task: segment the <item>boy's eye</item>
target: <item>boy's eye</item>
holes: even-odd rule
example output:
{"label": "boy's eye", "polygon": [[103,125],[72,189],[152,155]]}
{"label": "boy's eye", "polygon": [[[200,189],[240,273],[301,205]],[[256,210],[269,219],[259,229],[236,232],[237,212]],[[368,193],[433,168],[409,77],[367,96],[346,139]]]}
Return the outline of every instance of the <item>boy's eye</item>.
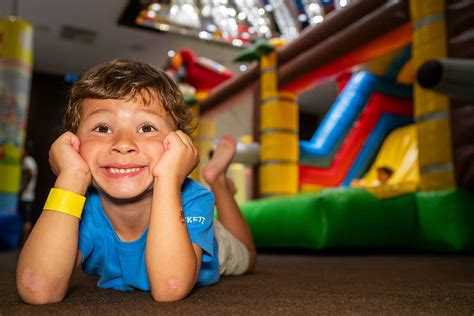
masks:
{"label": "boy's eye", "polygon": [[158,130],[152,125],[150,124],[144,124],[144,125],[140,127],[139,132],[142,133],[148,133],[153,132]]}
{"label": "boy's eye", "polygon": [[111,131],[109,127],[105,125],[102,124],[97,126],[92,130],[99,133],[111,133]]}

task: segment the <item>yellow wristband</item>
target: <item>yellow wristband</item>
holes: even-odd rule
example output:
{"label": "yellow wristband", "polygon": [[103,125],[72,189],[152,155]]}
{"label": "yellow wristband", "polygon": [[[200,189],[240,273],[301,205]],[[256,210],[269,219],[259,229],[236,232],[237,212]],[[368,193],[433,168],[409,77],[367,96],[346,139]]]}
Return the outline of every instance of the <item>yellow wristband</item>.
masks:
{"label": "yellow wristband", "polygon": [[54,188],[52,188],[45,203],[44,208],[46,210],[56,211],[74,216],[80,219],[86,199],[85,197],[76,193],[70,191]]}

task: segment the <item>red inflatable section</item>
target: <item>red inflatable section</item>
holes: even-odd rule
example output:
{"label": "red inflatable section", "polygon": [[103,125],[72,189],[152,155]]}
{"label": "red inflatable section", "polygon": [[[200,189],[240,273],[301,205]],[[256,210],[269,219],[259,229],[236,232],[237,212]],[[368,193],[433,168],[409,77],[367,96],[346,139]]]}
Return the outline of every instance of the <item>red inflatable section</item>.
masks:
{"label": "red inflatable section", "polygon": [[383,113],[389,113],[399,115],[413,116],[413,108],[412,101],[400,98],[390,97],[374,92],[370,98],[367,105],[354,125],[331,164],[329,168],[324,168],[300,165],[300,183],[325,186],[339,186],[342,182],[354,160]]}
{"label": "red inflatable section", "polygon": [[343,90],[349,81],[353,74],[351,73],[353,72],[344,72],[336,77],[336,81],[338,86],[338,94],[340,94]]}

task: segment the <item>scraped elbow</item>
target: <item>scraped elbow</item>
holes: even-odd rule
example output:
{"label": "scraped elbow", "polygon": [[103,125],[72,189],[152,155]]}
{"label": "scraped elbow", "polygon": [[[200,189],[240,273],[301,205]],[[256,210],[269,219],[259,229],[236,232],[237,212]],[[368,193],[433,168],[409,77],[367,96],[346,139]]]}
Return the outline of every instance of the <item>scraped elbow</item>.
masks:
{"label": "scraped elbow", "polygon": [[50,282],[32,274],[32,272],[28,269],[24,269],[17,277],[17,290],[20,297],[25,303],[35,305],[41,305],[45,304],[56,303],[62,301],[65,296],[65,292],[59,291],[57,290],[57,286],[52,282]]}
{"label": "scraped elbow", "polygon": [[172,279],[167,281],[165,285],[155,288],[157,289],[152,289],[151,294],[154,300],[158,302],[169,302],[178,301],[184,299],[190,292],[192,288],[187,287],[189,286],[183,286],[177,279]]}

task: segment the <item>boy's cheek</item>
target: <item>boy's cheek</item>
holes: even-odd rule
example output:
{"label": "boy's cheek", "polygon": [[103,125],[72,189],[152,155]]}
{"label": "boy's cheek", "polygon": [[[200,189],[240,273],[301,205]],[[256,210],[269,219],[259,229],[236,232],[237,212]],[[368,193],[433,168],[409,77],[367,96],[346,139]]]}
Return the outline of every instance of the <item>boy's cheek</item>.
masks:
{"label": "boy's cheek", "polygon": [[94,142],[88,139],[80,139],[80,143],[79,152],[80,155],[85,158],[91,156],[97,148],[96,144],[95,146],[94,143]]}
{"label": "boy's cheek", "polygon": [[150,156],[154,158],[158,158],[155,160],[159,160],[159,159],[163,154],[164,150],[164,146],[162,142],[153,142],[147,145]]}
{"label": "boy's cheek", "polygon": [[88,146],[87,142],[85,143],[81,143],[81,145],[79,149],[79,154],[82,158],[85,163],[86,163],[90,170],[93,170],[94,168],[93,162],[95,159],[93,158],[99,156],[96,152],[96,155],[93,150],[94,149],[89,146]]}
{"label": "boy's cheek", "polygon": [[152,157],[150,160],[150,166],[153,168],[158,162],[162,156],[164,154],[161,152],[156,152]]}

